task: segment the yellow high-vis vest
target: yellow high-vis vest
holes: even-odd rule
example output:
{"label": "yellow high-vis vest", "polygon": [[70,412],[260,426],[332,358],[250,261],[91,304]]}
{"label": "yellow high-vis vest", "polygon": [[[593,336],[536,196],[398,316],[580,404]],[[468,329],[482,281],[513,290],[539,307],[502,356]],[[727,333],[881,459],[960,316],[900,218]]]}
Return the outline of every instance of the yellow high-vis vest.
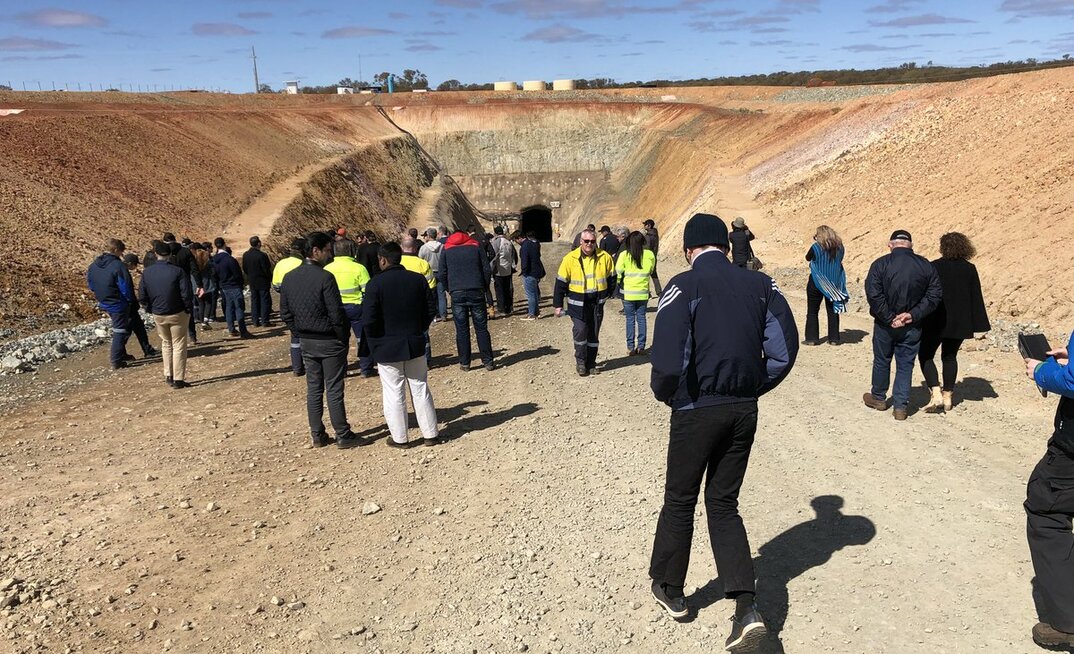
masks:
{"label": "yellow high-vis vest", "polygon": [[340,290],[342,304],[361,304],[363,300],[366,286],[370,280],[370,276],[365,266],[357,262],[353,257],[343,256],[337,256],[323,268],[332,274],[335,278]]}

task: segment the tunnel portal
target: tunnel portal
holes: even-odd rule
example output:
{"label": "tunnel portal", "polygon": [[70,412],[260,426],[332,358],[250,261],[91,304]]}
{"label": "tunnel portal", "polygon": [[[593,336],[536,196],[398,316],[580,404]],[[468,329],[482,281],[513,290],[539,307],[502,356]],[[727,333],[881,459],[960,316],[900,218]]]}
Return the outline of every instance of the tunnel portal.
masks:
{"label": "tunnel portal", "polygon": [[532,231],[539,242],[549,242],[553,240],[552,219],[552,210],[546,206],[540,205],[534,205],[521,209],[520,230],[524,235]]}

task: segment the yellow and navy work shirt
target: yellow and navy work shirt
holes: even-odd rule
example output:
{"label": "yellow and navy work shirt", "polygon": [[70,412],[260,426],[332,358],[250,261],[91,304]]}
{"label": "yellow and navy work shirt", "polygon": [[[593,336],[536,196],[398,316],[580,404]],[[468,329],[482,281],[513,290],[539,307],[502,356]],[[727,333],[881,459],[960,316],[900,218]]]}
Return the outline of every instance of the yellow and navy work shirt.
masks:
{"label": "yellow and navy work shirt", "polygon": [[647,301],[649,297],[649,279],[656,265],[656,257],[651,250],[643,249],[641,265],[639,267],[628,251],[624,248],[619,254],[616,265],[617,278],[623,298],[629,301]]}
{"label": "yellow and navy work shirt", "polygon": [[601,305],[616,292],[616,276],[613,259],[608,253],[598,248],[592,257],[583,256],[581,248],[577,248],[566,255],[560,264],[554,288],[553,308],[561,307],[566,298],[568,315],[579,318],[583,317],[583,307]]}
{"label": "yellow and navy work shirt", "polygon": [[437,283],[433,272],[429,263],[425,260],[416,255],[403,254],[401,261],[401,265],[407,270],[423,275],[430,289],[435,289]]}
{"label": "yellow and navy work shirt", "polygon": [[342,304],[361,304],[363,300],[366,286],[370,280],[370,276],[365,266],[357,262],[353,257],[343,256],[337,256],[323,268],[334,276],[340,291]]}
{"label": "yellow and navy work shirt", "polygon": [[303,260],[301,258],[293,256],[289,256],[278,261],[273,270],[271,283],[274,289],[279,290],[285,275],[301,265]]}

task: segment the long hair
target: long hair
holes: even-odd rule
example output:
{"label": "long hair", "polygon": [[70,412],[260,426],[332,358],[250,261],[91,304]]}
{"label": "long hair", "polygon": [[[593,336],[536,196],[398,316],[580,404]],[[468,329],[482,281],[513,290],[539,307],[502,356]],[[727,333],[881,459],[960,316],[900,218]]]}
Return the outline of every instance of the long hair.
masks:
{"label": "long hair", "polygon": [[646,238],[640,231],[633,231],[628,236],[625,242],[626,247],[629,255],[637,267],[641,267],[645,248]]}
{"label": "long hair", "polygon": [[209,254],[203,249],[200,248],[192,251],[193,257],[196,265],[198,269],[204,271],[209,263]]}
{"label": "long hair", "polygon": [[964,234],[957,232],[950,232],[943,235],[940,240],[940,250],[942,258],[947,259],[961,259],[968,260],[973,258],[976,254],[976,250],[969,238]]}
{"label": "long hair", "polygon": [[835,230],[826,225],[822,225],[817,228],[815,236],[815,240],[828,255],[833,258],[837,256],[839,249],[843,247],[843,242]]}

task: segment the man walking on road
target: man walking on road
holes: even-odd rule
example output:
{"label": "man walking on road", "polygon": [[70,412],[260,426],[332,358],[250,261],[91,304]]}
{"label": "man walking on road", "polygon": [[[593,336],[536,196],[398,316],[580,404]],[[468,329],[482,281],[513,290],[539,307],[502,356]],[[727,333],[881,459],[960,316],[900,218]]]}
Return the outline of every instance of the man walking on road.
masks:
{"label": "man walking on road", "polygon": [[445,285],[452,298],[452,311],[456,332],[456,343],[461,368],[468,372],[471,362],[471,344],[469,323],[472,318],[478,346],[484,367],[490,371],[495,369],[491,339],[487,324],[488,318],[485,300],[485,295],[491,276],[489,262],[481,245],[460,228],[447,239],[441,259],[438,282]]}
{"label": "man walking on road", "polygon": [[[136,338],[146,358],[154,356],[160,353],[150,344],[145,324],[139,312],[140,304],[137,298],[129,305],[130,316],[129,323],[131,332]],[[132,276],[132,280],[139,264],[138,256],[130,252],[123,255],[123,262],[127,267]],[[128,354],[128,360],[133,357]],[[156,254],[152,260],[156,261]]]}
{"label": "man walking on road", "polygon": [[299,338],[306,371],[307,385],[307,413],[314,447],[323,447],[331,443],[323,424],[324,399],[326,395],[330,418],[336,437],[337,446],[344,449],[367,444],[365,440],[354,435],[348,422],[344,400],[344,381],[346,372],[350,324],[344,311],[338,286],[333,275],[322,268],[332,257],[332,236],[323,232],[313,232],[307,237],[303,264],[286,275],[281,286],[280,299],[280,314],[283,321]]}
{"label": "man walking on road", "polygon": [[520,239],[519,251],[520,257],[520,272],[527,299],[527,315],[523,320],[533,321],[539,319],[540,282],[546,275],[546,271],[543,265],[540,242],[536,238],[535,234],[531,231],[526,234],[524,238]]}
{"label": "man walking on road", "polygon": [[252,337],[251,333],[247,330],[245,320],[245,304],[243,295],[244,279],[240,265],[226,248],[226,244],[223,238],[217,237],[214,242],[216,252],[212,258],[212,262],[224,300],[225,310],[225,318],[228,330],[231,336],[246,338]]}
{"label": "man walking on road", "polygon": [[271,288],[272,274],[272,266],[269,257],[261,249],[261,241],[257,235],[250,237],[250,249],[243,254],[242,261],[242,269],[246,276],[250,290],[251,302],[251,320],[254,326],[270,326],[270,315],[272,308]]}
{"label": "man walking on road", "polygon": [[710,539],[724,593],[735,601],[736,608],[726,646],[732,652],[750,651],[765,638],[765,625],[755,606],[755,574],[747,535],[738,510],[738,496],[746,469],[757,425],[757,398],[776,387],[789,373],[797,355],[798,332],[787,301],[768,276],[734,267],[726,258],[729,246],[727,226],[717,215],[695,214],[684,228],[683,248],[692,269],[673,277],[659,302],[652,355],[651,387],[656,399],[672,407],[664,500],[656,530],[650,568],[653,596],[671,617],[681,621],[690,613],[683,592],[689,562],[695,507],[702,479]]}
{"label": "man walking on road", "polygon": [[907,416],[913,368],[920,348],[922,320],[936,309],[942,298],[942,289],[937,272],[928,260],[913,252],[911,234],[903,229],[892,233],[888,245],[890,252],[872,263],[865,282],[865,290],[871,314],[874,318],[872,388],[862,397],[866,406],[882,411],[887,409],[887,392],[890,382],[891,359],[895,358],[896,370],[892,392],[894,420],[905,420]]}
{"label": "man walking on road", "polygon": [[606,300],[614,296],[616,289],[616,276],[613,259],[610,255],[597,247],[597,239],[595,231],[587,229],[581,233],[578,248],[568,253],[561,262],[554,288],[553,303],[556,317],[561,317],[564,299],[573,324],[573,336],[577,375],[584,376],[600,373],[596,366],[599,343],[599,335]]}
{"label": "man walking on road", "polygon": [[373,360],[363,348],[362,342],[362,304],[366,287],[371,278],[365,267],[354,259],[355,243],[344,239],[333,242],[333,259],[323,268],[334,276],[340,291],[342,304],[358,347],[358,363],[361,377],[368,378],[376,376]]}
{"label": "man walking on road", "polygon": [[112,337],[110,353],[111,370],[115,370],[127,367],[127,359],[126,344],[131,335],[130,324],[130,306],[135,300],[135,293],[130,272],[122,260],[125,252],[125,244],[117,239],[109,239],[106,244],[105,252],[96,258],[87,271],[87,281],[89,289],[95,294],[99,308],[109,314],[112,324]]}
{"label": "man walking on road", "polygon": [[[436,311],[435,296],[429,287],[430,279],[400,265],[404,256],[399,244],[387,243],[380,247],[379,262],[381,273],[369,283],[363,305],[363,325],[370,342],[370,350],[380,369],[384,414],[391,436],[386,444],[399,448],[409,448],[405,386],[409,386],[416,416],[426,445],[434,445],[438,436],[437,419],[433,400],[427,385],[426,347],[428,330]],[[408,237],[403,240],[415,253],[417,248],[415,239]],[[410,257],[424,264],[415,254]]]}
{"label": "man walking on road", "polygon": [[139,294],[142,305],[154,316],[157,332],[160,337],[165,381],[175,389],[187,388],[186,373],[188,320],[193,308],[194,297],[189,276],[186,272],[169,260],[169,247],[161,242],[157,248],[157,261],[143,271]]}
{"label": "man walking on road", "polygon": [[[289,256],[278,261],[273,270],[272,279],[272,287],[279,293],[286,275],[301,265],[304,257],[303,252],[306,241],[302,237],[292,240],[289,250]],[[305,375],[305,366],[302,358],[300,342],[298,337],[292,329],[290,333],[290,358],[293,374],[297,376]]]}
{"label": "man walking on road", "polygon": [[[438,276],[440,261],[443,250],[443,244],[438,238],[438,229],[429,227],[423,235],[424,242],[419,249],[418,256],[428,263],[434,276]],[[438,306],[437,316],[433,321],[445,321],[447,316],[447,297],[445,288],[443,284],[436,284],[436,291]]]}
{"label": "man walking on road", "polygon": [[1040,389],[1057,394],[1060,398],[1054,421],[1054,430],[1045,454],[1030,476],[1024,506],[1027,516],[1027,534],[1034,571],[1033,596],[1040,622],[1032,629],[1033,640],[1043,648],[1074,651],[1074,560],[1070,557],[1074,549],[1074,494],[1071,490],[1074,485],[1074,371],[1069,362],[1069,350],[1074,347],[1073,333],[1067,347],[1051,350],[1046,361],[1026,359],[1027,373]]}
{"label": "man walking on road", "polygon": [[494,236],[490,243],[493,253],[491,264],[494,283],[497,308],[498,314],[502,317],[509,317],[513,309],[514,297],[513,276],[517,267],[518,261],[514,246],[510,240],[504,235],[504,229],[502,225],[496,225],[494,229]]}

